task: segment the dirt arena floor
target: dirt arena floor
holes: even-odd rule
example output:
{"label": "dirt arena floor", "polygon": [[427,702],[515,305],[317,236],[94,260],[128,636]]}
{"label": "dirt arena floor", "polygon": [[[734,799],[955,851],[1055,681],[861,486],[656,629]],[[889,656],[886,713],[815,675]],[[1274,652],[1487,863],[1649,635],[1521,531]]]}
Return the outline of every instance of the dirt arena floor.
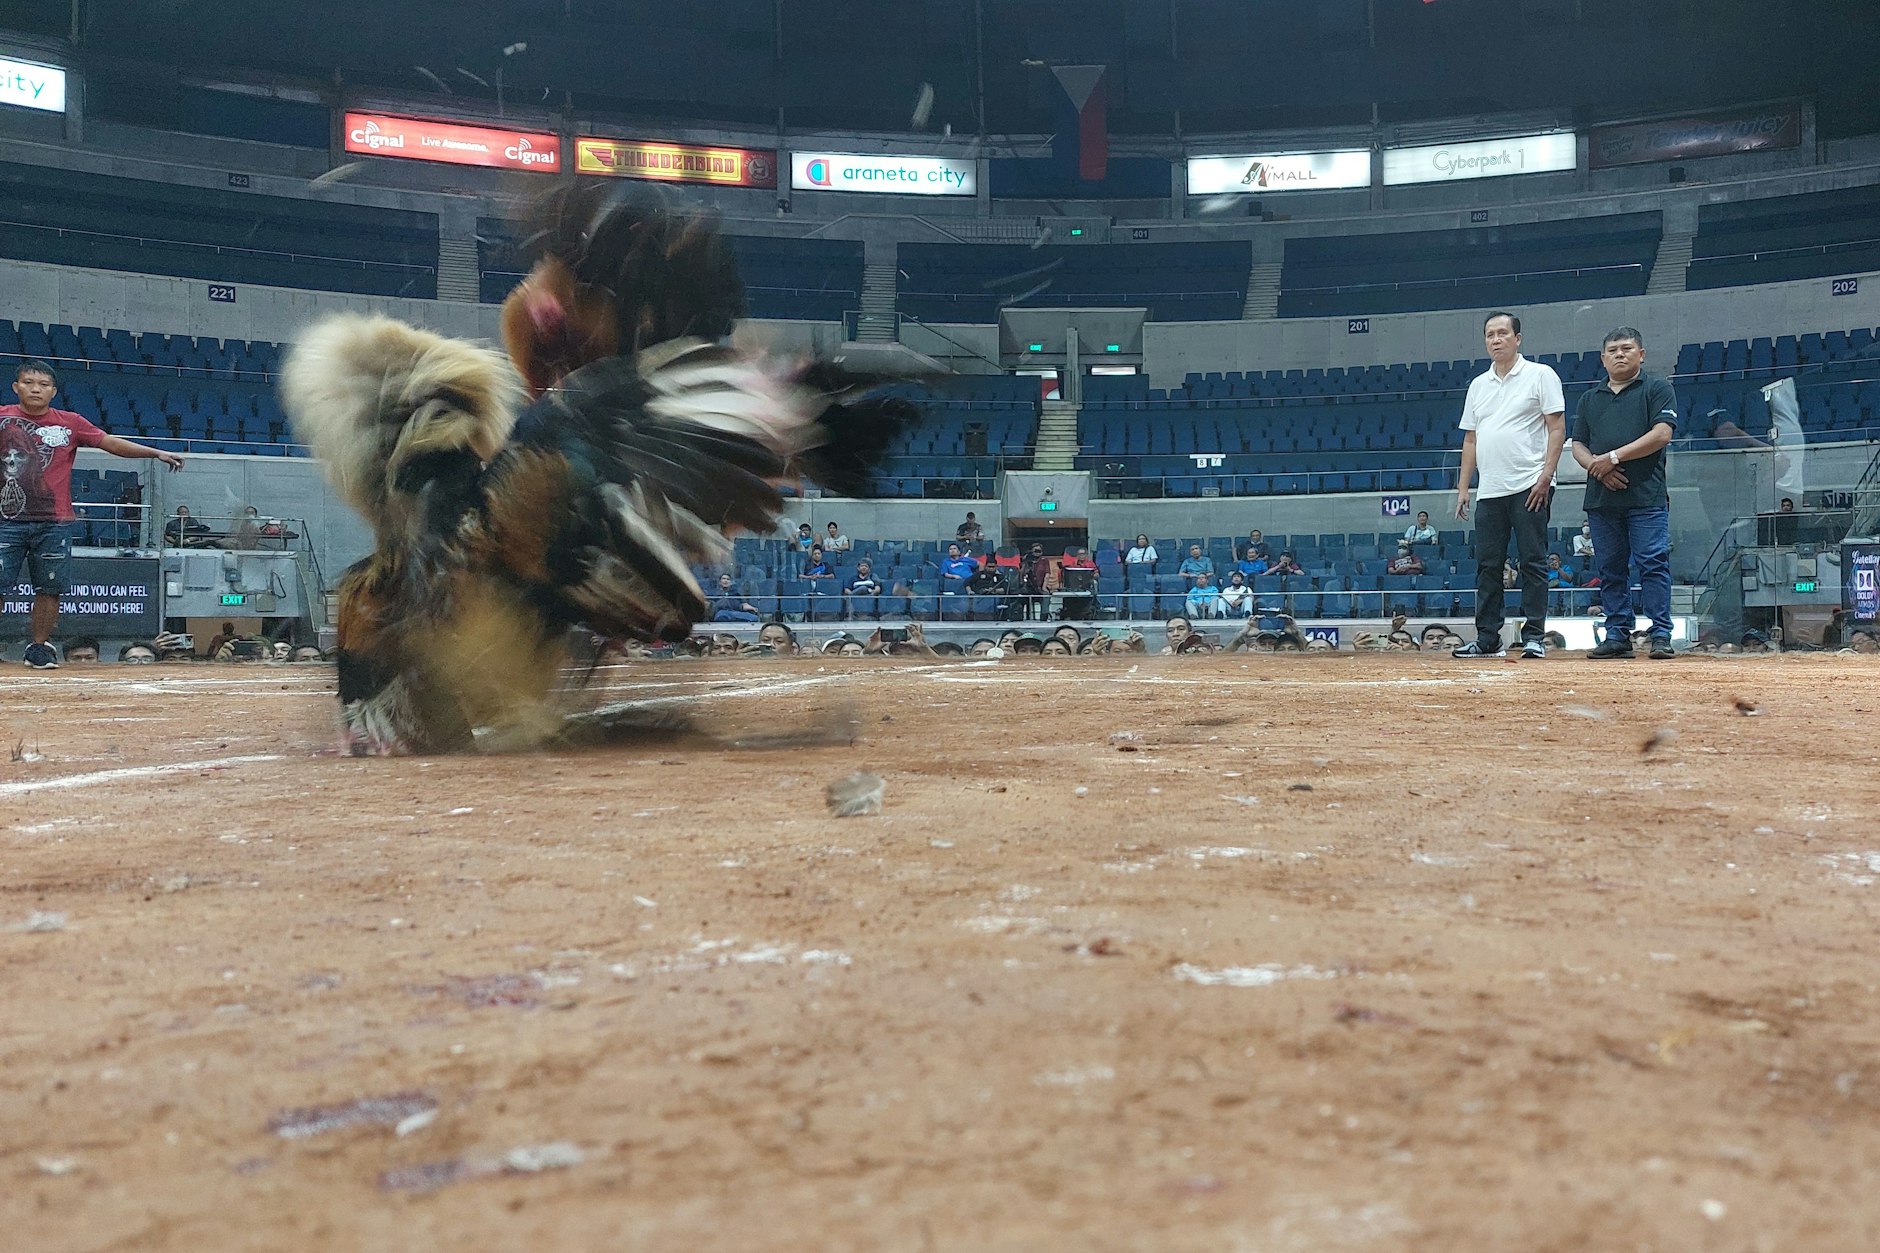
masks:
{"label": "dirt arena floor", "polygon": [[[0,674],[0,721],[20,760],[0,766],[0,1246],[8,1250],[1444,1250],[1862,1250],[1880,1247],[1880,1049],[1874,931],[1880,892],[1880,658],[1818,657],[1460,663],[1445,657],[1319,655],[918,663],[647,662],[609,671],[612,684],[695,711],[712,727],[778,729],[845,707],[860,719],[854,746],[720,752],[685,746],[508,759],[352,760],[332,755],[330,672],[318,667],[77,668]],[[880,816],[827,817],[824,785],[858,767],[886,777]]]}

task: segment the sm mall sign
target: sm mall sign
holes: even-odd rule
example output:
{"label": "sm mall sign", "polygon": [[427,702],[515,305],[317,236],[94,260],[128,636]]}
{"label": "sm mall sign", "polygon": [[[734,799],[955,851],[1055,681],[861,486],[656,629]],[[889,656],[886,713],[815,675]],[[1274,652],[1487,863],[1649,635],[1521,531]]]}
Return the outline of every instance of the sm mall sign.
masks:
{"label": "sm mall sign", "polygon": [[970,160],[931,157],[798,152],[792,155],[792,188],[799,191],[875,192],[880,194],[972,196],[976,191],[977,162]]}

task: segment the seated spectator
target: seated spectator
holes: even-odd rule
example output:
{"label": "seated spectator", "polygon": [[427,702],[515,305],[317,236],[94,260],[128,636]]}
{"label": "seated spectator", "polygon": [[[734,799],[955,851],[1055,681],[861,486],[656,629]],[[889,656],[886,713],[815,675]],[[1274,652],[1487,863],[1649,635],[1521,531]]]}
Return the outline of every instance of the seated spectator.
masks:
{"label": "seated spectator", "polygon": [[848,603],[847,613],[851,618],[861,614],[872,617],[879,617],[878,599],[883,587],[873,574],[871,561],[862,558],[857,565],[854,576],[843,590]]}
{"label": "seated spectator", "polygon": [[1780,499],[1778,512],[1784,514],[1791,514],[1795,512],[1795,504],[1793,499],[1785,496]]}
{"label": "seated spectator", "polygon": [[984,542],[984,531],[982,526],[977,520],[974,512],[968,511],[963,522],[956,529],[956,539],[959,543],[977,546]]}
{"label": "seated spectator", "polygon": [[1590,523],[1583,522],[1580,532],[1573,537],[1571,555],[1584,563],[1596,556],[1596,552],[1590,530]]}
{"label": "seated spectator", "polygon": [[1055,638],[1065,643],[1073,653],[1078,651],[1083,641],[1082,635],[1075,626],[1068,623],[1063,623],[1054,629],[1050,638]]}
{"label": "seated spectator", "polygon": [[1042,653],[1044,649],[1044,638],[1034,633],[1027,632],[1019,635],[1015,638],[1011,650],[1015,655],[1037,655]]}
{"label": "seated spectator", "polygon": [[204,546],[210,543],[211,528],[192,516],[188,506],[178,504],[173,517],[166,522],[164,529],[165,542],[173,546]]}
{"label": "seated spectator", "polygon": [[816,541],[809,523],[805,522],[799,524],[795,542],[799,549],[806,553],[815,545]]}
{"label": "seated spectator", "polygon": [[706,651],[709,655],[718,656],[736,656],[741,650],[741,646],[737,636],[727,633],[714,633],[711,637]]}
{"label": "seated spectator", "polygon": [[1220,604],[1224,616],[1232,618],[1244,618],[1250,614],[1254,601],[1253,589],[1249,586],[1243,573],[1237,569],[1230,573],[1228,584],[1219,590]]}
{"label": "seated spectator", "polygon": [[1000,647],[993,639],[981,637],[973,641],[967,650],[969,656],[981,657]]}
{"label": "seated spectator", "polygon": [[1423,628],[1420,637],[1420,648],[1424,650],[1440,650],[1447,647],[1447,641],[1450,633],[1445,625],[1438,623],[1432,623]]}
{"label": "seated spectator", "polygon": [[1280,556],[1268,569],[1266,573],[1276,575],[1302,575],[1304,571],[1295,560],[1295,553],[1291,550],[1285,550]]}
{"label": "seated spectator", "polygon": [[100,643],[95,637],[85,636],[75,636],[67,639],[63,648],[64,660],[69,663],[97,663],[100,659]]}
{"label": "seated spectator", "polygon": [[1402,539],[1412,545],[1436,544],[1438,535],[1430,522],[1428,511],[1418,511],[1415,522],[1405,529]]}
{"label": "seated spectator", "polygon": [[773,620],[763,624],[760,628],[757,637],[757,642],[760,648],[766,648],[776,655],[781,656],[794,655],[797,651],[796,637],[791,627],[779,620]]}
{"label": "seated spectator", "polygon": [[262,535],[262,527],[256,506],[247,505],[227,538],[219,542],[218,546],[232,550],[253,550],[259,548]]}
{"label": "seated spectator", "polygon": [[1278,610],[1257,608],[1244,627],[1226,646],[1229,652],[1245,650],[1274,651],[1282,648],[1303,652],[1308,644],[1292,616]]}
{"label": "seated spectator", "polygon": [[1256,528],[1250,531],[1243,553],[1243,560],[1270,563],[1271,555],[1260,529]]}
{"label": "seated spectator", "polygon": [[1044,639],[1040,650],[1043,655],[1052,656],[1073,656],[1073,649],[1060,637],[1054,635]]}
{"label": "seated spectator", "polygon": [[1189,588],[1194,587],[1200,575],[1206,574],[1211,577],[1215,572],[1212,559],[1204,554],[1199,544],[1192,544],[1189,550],[1189,554],[1180,564],[1178,572],[1184,579]]}
{"label": "seated spectator", "polygon": [[1415,551],[1408,539],[1399,539],[1398,544],[1398,553],[1387,565],[1387,573],[1393,575],[1421,575],[1427,571],[1421,558]]}
{"label": "seated spectator", "polygon": [[1256,576],[1266,573],[1271,563],[1267,556],[1255,556],[1256,548],[1250,543],[1243,551],[1235,566],[1235,571],[1249,580]]}
{"label": "seated spectator", "polygon": [[1559,554],[1553,553],[1548,555],[1547,566],[1548,586],[1556,588],[1577,586],[1576,572],[1572,567],[1563,563]]}
{"label": "seated spectator", "polygon": [[313,645],[300,645],[293,650],[291,660],[296,663],[311,662],[321,662],[327,659],[320,648]]}
{"label": "seated spectator", "polygon": [[957,594],[965,592],[968,584],[979,572],[979,564],[976,559],[965,554],[959,542],[949,543],[946,559],[942,562],[942,589],[944,594]]}
{"label": "seated spectator", "polygon": [[762,614],[734,589],[732,576],[728,573],[721,573],[717,582],[716,589],[708,598],[708,608],[711,613],[710,621],[721,622],[743,622],[754,623],[761,620]]}
{"label": "seated spectator", "polygon": [[1197,575],[1194,585],[1190,588],[1186,601],[1186,609],[1190,618],[1214,618],[1222,615],[1221,590],[1213,585],[1211,575],[1205,571]]}
{"label": "seated spectator", "polygon": [[1505,559],[1503,577],[1504,589],[1513,589],[1519,586],[1520,577],[1519,570],[1512,560]]}
{"label": "seated spectator", "polygon": [[821,546],[813,543],[809,548],[807,557],[799,576],[805,579],[828,579],[834,577],[832,569],[826,560]]}
{"label": "seated spectator", "polygon": [[150,644],[134,642],[123,646],[118,655],[118,662],[126,664],[154,664],[158,657],[157,650]]}
{"label": "seated spectator", "polygon": [[[1094,590],[1096,565],[1093,559],[1078,546],[1068,546],[1060,563],[1060,587],[1066,590],[1062,608],[1063,616],[1086,619],[1094,616],[1097,604]],[[1091,573],[1066,579],[1063,571],[1087,571]]]}
{"label": "seated spectator", "polygon": [[837,523],[832,521],[827,524],[827,532],[822,545],[826,554],[841,553],[850,551],[852,547],[850,539],[840,531]]}
{"label": "seated spectator", "polygon": [[1159,559],[1157,551],[1146,534],[1139,534],[1132,545],[1125,554],[1124,561],[1126,565],[1145,565],[1153,567]]}
{"label": "seated spectator", "polygon": [[1168,619],[1165,624],[1165,637],[1167,642],[1162,651],[1165,654],[1171,654],[1181,651],[1182,645],[1194,634],[1191,621],[1186,617],[1177,615]]}

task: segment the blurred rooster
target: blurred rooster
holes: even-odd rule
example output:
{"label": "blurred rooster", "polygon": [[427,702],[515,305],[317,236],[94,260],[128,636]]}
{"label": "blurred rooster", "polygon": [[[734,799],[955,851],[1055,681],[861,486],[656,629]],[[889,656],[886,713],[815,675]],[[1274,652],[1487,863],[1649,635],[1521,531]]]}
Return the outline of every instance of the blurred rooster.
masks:
{"label": "blurred rooster", "polygon": [[[622,208],[587,220],[590,239],[631,218],[641,232],[614,256],[611,279],[583,253],[562,274],[555,243],[504,314],[517,369],[496,352],[380,317],[341,314],[316,326],[300,339],[283,372],[283,398],[296,430],[322,460],[337,491],[374,526],[376,549],[341,578],[337,665],[347,747],[356,754],[523,748],[557,741],[570,725],[551,696],[577,624],[609,637],[677,641],[705,614],[706,602],[689,566],[725,561],[736,531],[771,532],[784,505],[779,485],[804,475],[841,494],[860,494],[868,466],[915,411],[908,402],[862,395],[879,377],[854,375],[827,361],[787,369],[716,344],[742,295],[724,243],[698,222]],[[679,285],[660,257],[693,271],[691,286]],[[525,408],[525,387],[541,397]]]}

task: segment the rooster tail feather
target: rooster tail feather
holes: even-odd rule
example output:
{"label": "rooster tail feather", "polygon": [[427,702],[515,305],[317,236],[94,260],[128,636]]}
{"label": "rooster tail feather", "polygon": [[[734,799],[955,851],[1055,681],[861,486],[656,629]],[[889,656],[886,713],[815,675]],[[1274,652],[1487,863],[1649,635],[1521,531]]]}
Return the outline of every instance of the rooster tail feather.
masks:
{"label": "rooster tail feather", "polygon": [[339,495],[376,525],[385,523],[401,469],[421,459],[464,452],[487,463],[507,440],[522,398],[521,386],[507,360],[494,351],[374,315],[341,314],[318,322],[298,339],[282,371],[282,400],[298,440],[311,446]]}

